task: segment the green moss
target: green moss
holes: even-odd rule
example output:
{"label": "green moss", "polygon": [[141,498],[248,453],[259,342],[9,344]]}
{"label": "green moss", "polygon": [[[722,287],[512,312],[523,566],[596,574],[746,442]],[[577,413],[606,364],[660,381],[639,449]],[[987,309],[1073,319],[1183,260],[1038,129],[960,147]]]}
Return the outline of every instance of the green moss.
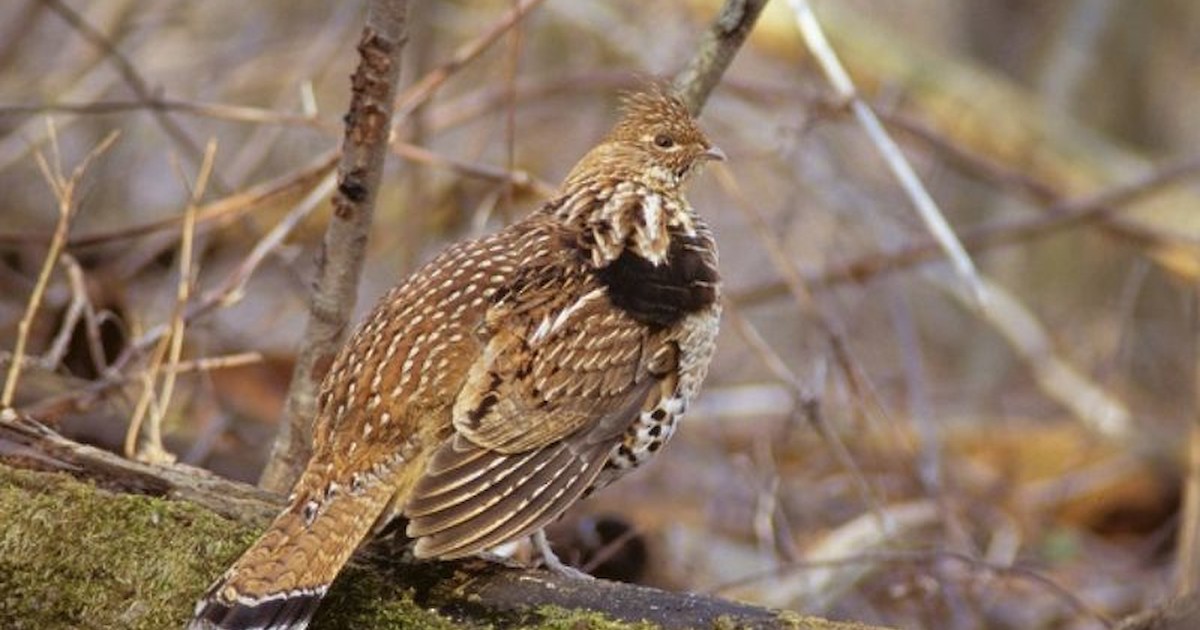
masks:
{"label": "green moss", "polygon": [[535,628],[553,630],[653,630],[659,626],[647,622],[637,623],[630,623],[614,620],[600,613],[589,611],[569,610],[554,606],[541,606],[532,611],[526,619],[517,627],[526,628]]}
{"label": "green moss", "polygon": [[813,619],[804,617],[793,611],[785,610],[779,612],[778,620],[786,627],[799,630],[811,626]]}
{"label": "green moss", "polygon": [[716,619],[714,623],[714,630],[738,630],[739,627],[735,620],[726,616],[721,616]]}
{"label": "green moss", "polygon": [[[192,504],[141,496],[109,493],[63,475],[30,472],[0,466],[0,625],[1,629],[87,628],[161,629],[182,627],[196,600],[214,579],[258,536],[258,529],[223,518]],[[313,625],[317,628],[409,628],[419,630],[440,630],[462,626],[414,604],[402,589],[364,571],[352,571],[335,585]]]}
{"label": "green moss", "polygon": [[181,626],[207,583],[251,541],[256,532],[193,505],[136,496],[110,494],[77,482],[67,476],[19,471],[0,466],[0,514],[4,514],[0,537],[0,628],[50,628],[55,627],[156,629]]}
{"label": "green moss", "polygon": [[431,610],[420,607],[414,603],[410,592],[389,582],[378,575],[359,569],[351,568],[337,580],[318,611],[313,624],[315,628],[328,630],[341,629],[386,628],[400,628],[416,630],[449,630],[465,627]]}
{"label": "green moss", "polygon": [[801,615],[793,611],[780,611],[776,619],[782,628],[791,628],[797,630],[887,630],[878,626],[870,626],[853,622],[832,621],[820,618]]}

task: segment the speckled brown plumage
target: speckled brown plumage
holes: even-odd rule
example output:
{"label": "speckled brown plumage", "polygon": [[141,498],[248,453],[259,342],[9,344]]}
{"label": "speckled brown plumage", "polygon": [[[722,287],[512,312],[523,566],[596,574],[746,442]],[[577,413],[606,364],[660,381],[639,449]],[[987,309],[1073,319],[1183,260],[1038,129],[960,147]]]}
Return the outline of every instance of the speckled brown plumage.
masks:
{"label": "speckled brown plumage", "polygon": [[336,359],[320,392],[314,456],[292,493],[289,506],[198,604],[194,627],[247,628],[303,628],[332,581],[362,541],[396,517],[404,517],[418,557],[456,559],[538,531],[584,495],[611,482],[646,460],[666,442],[704,377],[713,350],[720,308],[715,242],[707,226],[682,195],[683,184],[706,160],[722,158],[678,100],[658,88],[627,96],[623,117],[608,136],[576,165],[555,197],[527,218],[495,234],[449,248],[386,295]]}

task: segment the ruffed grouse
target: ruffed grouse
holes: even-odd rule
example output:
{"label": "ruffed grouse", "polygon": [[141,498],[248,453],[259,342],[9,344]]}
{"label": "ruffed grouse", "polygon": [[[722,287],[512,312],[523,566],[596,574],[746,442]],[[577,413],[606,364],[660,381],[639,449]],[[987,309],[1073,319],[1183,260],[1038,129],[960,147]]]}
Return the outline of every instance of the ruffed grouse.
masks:
{"label": "ruffed grouse", "polygon": [[196,609],[191,628],[305,628],[322,596],[359,545],[395,518],[405,519],[416,557],[456,559],[538,532],[581,497],[608,484],[648,459],[668,440],[703,379],[713,353],[720,311],[716,245],[709,228],[683,197],[683,184],[706,161],[725,157],[709,141],[682,103],[661,87],[626,96],[623,116],[610,133],[575,166],[558,192],[536,212],[496,234],[450,247],[383,297],[334,362],[319,394],[314,454],[283,511],[254,545],[214,584]]}

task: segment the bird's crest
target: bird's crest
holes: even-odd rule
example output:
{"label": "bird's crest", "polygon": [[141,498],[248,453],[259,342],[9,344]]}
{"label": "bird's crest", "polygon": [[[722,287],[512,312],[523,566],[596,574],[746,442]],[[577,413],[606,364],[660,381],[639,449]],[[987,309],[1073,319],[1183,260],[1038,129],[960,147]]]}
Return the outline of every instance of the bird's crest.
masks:
{"label": "bird's crest", "polygon": [[706,142],[693,117],[685,105],[669,88],[658,82],[648,82],[643,89],[626,92],[621,95],[621,118],[609,135],[609,139],[636,140],[651,130],[669,130],[682,142]]}

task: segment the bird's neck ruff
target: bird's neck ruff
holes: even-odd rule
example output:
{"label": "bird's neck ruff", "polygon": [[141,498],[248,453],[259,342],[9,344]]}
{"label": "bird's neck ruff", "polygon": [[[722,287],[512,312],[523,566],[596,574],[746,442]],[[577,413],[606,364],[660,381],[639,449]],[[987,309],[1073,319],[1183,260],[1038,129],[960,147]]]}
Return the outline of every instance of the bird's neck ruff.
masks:
{"label": "bird's neck ruff", "polygon": [[586,250],[592,264],[598,269],[613,263],[626,249],[656,266],[666,263],[673,236],[695,237],[697,216],[684,197],[677,192],[667,192],[634,179],[589,179],[569,180],[562,194],[547,205],[557,219],[580,233],[580,246]]}

